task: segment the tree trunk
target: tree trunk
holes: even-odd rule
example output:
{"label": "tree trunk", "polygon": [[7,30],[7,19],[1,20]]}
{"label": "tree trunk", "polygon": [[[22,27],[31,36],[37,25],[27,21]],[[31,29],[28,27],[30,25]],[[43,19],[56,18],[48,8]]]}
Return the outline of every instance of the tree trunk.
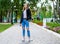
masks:
{"label": "tree trunk", "polygon": [[2,12],[1,10],[0,21],[1,23],[2,21]]}
{"label": "tree trunk", "polygon": [[15,11],[16,14],[15,18],[16,16],[15,20],[17,23],[17,11]]}

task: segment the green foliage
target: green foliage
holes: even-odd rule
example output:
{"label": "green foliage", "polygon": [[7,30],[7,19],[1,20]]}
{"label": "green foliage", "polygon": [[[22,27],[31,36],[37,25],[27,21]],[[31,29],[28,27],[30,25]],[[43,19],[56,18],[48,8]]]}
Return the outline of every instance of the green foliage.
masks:
{"label": "green foliage", "polygon": [[2,0],[0,1],[1,3],[1,9],[9,9],[11,6],[11,0]]}
{"label": "green foliage", "polygon": [[55,27],[56,27],[60,26],[60,23],[52,22],[48,23],[47,22],[47,26],[48,26],[53,29]]}
{"label": "green foliage", "polygon": [[34,19],[33,22],[35,23],[44,22],[41,20]]}
{"label": "green foliage", "polygon": [[13,25],[10,24],[0,24],[0,32],[3,32],[4,31],[11,26]]}
{"label": "green foliage", "polygon": [[60,30],[56,30],[58,31],[56,32],[60,34]]}
{"label": "green foliage", "polygon": [[45,19],[46,16],[46,7],[42,7],[41,10],[42,13]]}
{"label": "green foliage", "polygon": [[55,0],[50,0],[53,1]]}
{"label": "green foliage", "polygon": [[0,15],[4,16],[5,15],[6,15],[7,10],[11,8],[11,0],[0,0]]}
{"label": "green foliage", "polygon": [[36,5],[38,1],[39,0],[30,0],[30,8],[33,9],[33,7],[36,7]]}
{"label": "green foliage", "polygon": [[38,0],[30,0],[31,3],[32,1],[32,5],[35,6],[36,6]]}
{"label": "green foliage", "polygon": [[[47,26],[48,26],[50,30],[54,31],[53,29],[60,26],[60,23],[52,22],[48,23],[47,22]],[[60,34],[60,30],[57,30],[56,32]]]}

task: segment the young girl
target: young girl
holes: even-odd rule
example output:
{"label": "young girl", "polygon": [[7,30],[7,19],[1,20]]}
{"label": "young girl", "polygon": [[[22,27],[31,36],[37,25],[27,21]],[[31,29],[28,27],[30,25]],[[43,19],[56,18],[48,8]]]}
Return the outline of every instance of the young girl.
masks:
{"label": "young girl", "polygon": [[30,35],[29,24],[29,20],[31,20],[31,12],[29,8],[29,5],[28,4],[24,4],[22,15],[21,14],[21,19],[20,24],[22,24],[22,28],[23,36],[23,41],[25,41],[25,27],[26,25],[27,33],[27,34],[30,42]]}

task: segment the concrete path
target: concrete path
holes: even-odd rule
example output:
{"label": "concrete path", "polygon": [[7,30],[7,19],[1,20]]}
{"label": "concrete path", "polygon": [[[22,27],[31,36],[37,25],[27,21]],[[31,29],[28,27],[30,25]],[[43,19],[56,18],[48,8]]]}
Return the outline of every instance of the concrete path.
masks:
{"label": "concrete path", "polygon": [[0,34],[0,44],[60,44],[60,37],[57,36],[45,30],[44,31],[44,27],[43,29],[42,27],[35,24],[31,22],[30,25],[31,37],[32,40],[34,40],[29,43],[28,42],[27,32],[26,35],[26,42],[23,43],[22,40],[22,29],[19,24],[16,24],[10,28],[5,31],[1,33]]}

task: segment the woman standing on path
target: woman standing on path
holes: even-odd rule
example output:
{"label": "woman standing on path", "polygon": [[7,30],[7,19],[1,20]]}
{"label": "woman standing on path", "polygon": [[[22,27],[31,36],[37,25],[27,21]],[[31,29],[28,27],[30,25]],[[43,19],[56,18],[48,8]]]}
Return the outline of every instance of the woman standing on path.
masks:
{"label": "woman standing on path", "polygon": [[22,31],[23,37],[23,41],[25,41],[25,26],[26,26],[28,38],[30,42],[30,35],[29,24],[29,20],[31,20],[31,12],[29,8],[29,5],[28,4],[24,4],[23,11],[21,17],[20,25],[21,23],[22,25]]}

